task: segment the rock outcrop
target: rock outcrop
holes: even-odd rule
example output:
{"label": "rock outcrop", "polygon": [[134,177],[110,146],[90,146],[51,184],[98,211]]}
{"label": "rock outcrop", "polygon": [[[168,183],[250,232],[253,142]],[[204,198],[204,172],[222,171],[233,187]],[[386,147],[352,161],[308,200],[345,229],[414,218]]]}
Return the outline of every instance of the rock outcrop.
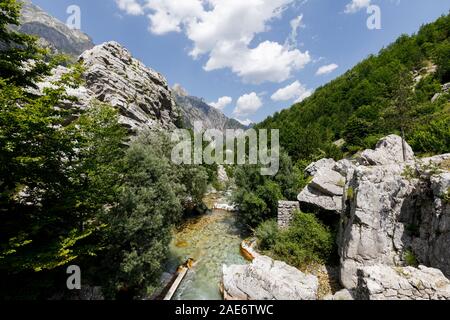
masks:
{"label": "rock outcrop", "polygon": [[339,172],[332,170],[336,164],[334,160],[330,159],[323,159],[312,164],[306,168],[305,172],[313,177],[313,178],[310,184],[299,194],[298,199],[301,205],[308,205],[328,211],[340,212],[342,208],[342,198],[344,190],[345,178]]}
{"label": "rock outcrop", "polygon": [[[350,289],[358,286],[358,271],[371,266],[401,267],[416,261],[421,264],[441,270],[448,278],[450,274],[450,207],[448,199],[450,180],[448,165],[450,154],[423,159],[416,159],[410,146],[406,144],[402,147],[402,138],[393,135],[380,140],[375,150],[367,150],[362,153],[360,158],[353,160],[342,160],[337,162],[327,159],[308,167],[307,172],[313,175],[313,180],[298,197],[300,201],[321,210],[333,210],[341,215],[338,241],[341,264],[340,278],[344,287]],[[403,150],[405,151],[406,161],[403,160]],[[340,176],[344,181],[338,183]]]}
{"label": "rock outcrop", "polygon": [[[141,62],[133,57],[127,49],[115,42],[107,42],[83,53],[79,59],[84,69],[85,85],[77,88],[67,88],[67,93],[77,98],[76,106],[82,109],[88,108],[94,100],[108,104],[118,109],[120,113],[119,121],[133,133],[142,130],[168,130],[175,129],[179,115],[166,80],[162,75],[147,67]],[[70,70],[65,67],[59,66],[53,70],[53,75],[49,77],[37,86],[41,89],[51,86],[53,82],[57,81]],[[69,107],[74,102],[67,102]]]}
{"label": "rock outcrop", "polygon": [[365,150],[362,154],[359,160],[361,164],[370,166],[375,165],[383,165],[396,164],[414,160],[414,153],[411,147],[405,142],[403,142],[402,138],[396,135],[390,135],[380,140],[377,144],[375,150]]}
{"label": "rock outcrop", "polygon": [[318,278],[312,275],[306,275],[297,269],[279,261],[275,261],[268,257],[264,256],[257,256],[250,265],[232,265],[223,267],[223,280],[224,298],[227,300],[315,300],[317,297],[318,285]]}
{"label": "rock outcrop", "polygon": [[174,102],[166,79],[159,73],[147,67],[141,62],[133,57],[129,51],[116,42],[107,42],[83,53],[79,58],[85,68],[86,87],[90,90],[93,98],[119,108],[121,116],[121,122],[133,130],[137,130],[149,128],[168,129],[174,129],[179,115]]}
{"label": "rock outcrop", "polygon": [[40,44],[51,49],[55,52],[67,54],[75,59],[83,52],[94,47],[94,44],[89,36],[79,30],[71,29],[67,25],[51,16],[29,0],[21,0],[22,4],[22,9],[19,30],[24,33],[37,36],[40,38]]}
{"label": "rock outcrop", "polygon": [[366,300],[450,300],[450,282],[439,270],[422,266],[417,268],[409,267],[391,267],[384,265],[378,265],[363,268],[358,271],[358,284],[355,293],[357,299]]}

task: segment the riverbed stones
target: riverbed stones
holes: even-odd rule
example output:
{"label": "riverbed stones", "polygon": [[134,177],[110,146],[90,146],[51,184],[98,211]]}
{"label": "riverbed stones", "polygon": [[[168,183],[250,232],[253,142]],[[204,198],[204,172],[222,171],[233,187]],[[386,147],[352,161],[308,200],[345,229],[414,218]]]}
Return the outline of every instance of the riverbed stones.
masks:
{"label": "riverbed stones", "polygon": [[318,285],[318,278],[312,275],[306,275],[297,269],[282,262],[274,260],[266,256],[257,256],[250,265],[239,265],[223,266],[223,286],[225,299],[230,300],[313,300],[317,298]]}

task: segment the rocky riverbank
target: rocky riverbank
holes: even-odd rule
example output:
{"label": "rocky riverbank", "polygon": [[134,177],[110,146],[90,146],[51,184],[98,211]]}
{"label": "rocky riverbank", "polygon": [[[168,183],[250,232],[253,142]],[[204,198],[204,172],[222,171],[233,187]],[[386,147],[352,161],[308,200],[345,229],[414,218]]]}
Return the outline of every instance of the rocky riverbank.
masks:
{"label": "rocky riverbank", "polygon": [[[339,233],[336,240],[339,248],[340,263],[339,278],[344,290],[324,298],[333,300],[350,299],[450,299],[450,244],[450,203],[449,199],[450,177],[450,153],[423,159],[416,158],[410,146],[403,142],[400,137],[392,135],[380,140],[374,150],[366,150],[355,158],[338,161],[323,159],[310,165],[305,172],[311,177],[311,183],[297,196],[302,210],[312,210],[317,213],[334,216],[339,220]],[[308,275],[283,267],[272,268],[277,262],[268,262],[264,257],[263,262],[257,261],[251,266],[245,268],[232,266],[224,268],[224,278],[225,290],[232,296],[251,298],[290,299],[310,299],[313,294],[317,299],[317,290],[313,285],[301,286],[305,279],[310,279],[309,283],[315,282]],[[284,278],[291,279],[292,285],[286,285],[282,296],[277,291]],[[311,290],[306,294],[297,288]]]}

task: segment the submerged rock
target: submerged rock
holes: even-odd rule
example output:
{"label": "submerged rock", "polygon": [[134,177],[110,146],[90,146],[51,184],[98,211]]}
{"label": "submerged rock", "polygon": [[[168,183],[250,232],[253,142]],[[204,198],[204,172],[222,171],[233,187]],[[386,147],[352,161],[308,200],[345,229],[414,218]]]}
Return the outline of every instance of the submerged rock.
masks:
{"label": "submerged rock", "polygon": [[224,298],[227,300],[313,300],[317,298],[318,285],[318,278],[312,275],[307,275],[295,268],[283,262],[277,261],[265,256],[257,256],[250,265],[239,265],[223,266],[223,280]]}

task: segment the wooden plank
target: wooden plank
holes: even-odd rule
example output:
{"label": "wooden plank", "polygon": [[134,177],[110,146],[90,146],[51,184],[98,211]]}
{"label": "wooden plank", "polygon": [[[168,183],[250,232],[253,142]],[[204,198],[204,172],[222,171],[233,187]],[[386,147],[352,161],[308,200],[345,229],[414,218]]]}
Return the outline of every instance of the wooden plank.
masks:
{"label": "wooden plank", "polygon": [[169,290],[167,294],[164,298],[164,300],[171,300],[176,291],[189,270],[188,268],[183,266],[178,270],[178,275],[176,279],[173,284]]}

